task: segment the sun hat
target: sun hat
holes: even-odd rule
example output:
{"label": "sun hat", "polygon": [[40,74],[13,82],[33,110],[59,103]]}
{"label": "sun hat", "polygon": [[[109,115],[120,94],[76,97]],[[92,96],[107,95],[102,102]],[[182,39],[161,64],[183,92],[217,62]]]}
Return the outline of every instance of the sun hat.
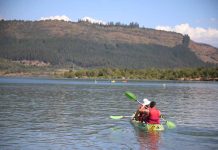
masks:
{"label": "sun hat", "polygon": [[143,101],[143,105],[149,105],[150,103],[150,101],[148,99],[144,98]]}

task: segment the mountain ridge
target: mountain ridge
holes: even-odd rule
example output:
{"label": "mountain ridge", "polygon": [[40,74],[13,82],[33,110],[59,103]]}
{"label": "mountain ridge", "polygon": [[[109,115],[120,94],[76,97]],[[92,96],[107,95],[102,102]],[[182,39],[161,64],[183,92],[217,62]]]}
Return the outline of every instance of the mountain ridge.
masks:
{"label": "mountain ridge", "polygon": [[82,67],[116,67],[145,68],[149,68],[153,67],[162,68],[189,67],[202,66],[210,64],[218,65],[218,49],[209,45],[197,43],[191,40],[188,35],[183,35],[179,33],[150,29],[118,24],[106,25],[93,24],[86,21],[73,22],[57,21],[50,21],[0,21],[0,53],[1,51],[0,57],[15,60],[37,60],[51,63],[52,65],[69,66],[76,65]]}

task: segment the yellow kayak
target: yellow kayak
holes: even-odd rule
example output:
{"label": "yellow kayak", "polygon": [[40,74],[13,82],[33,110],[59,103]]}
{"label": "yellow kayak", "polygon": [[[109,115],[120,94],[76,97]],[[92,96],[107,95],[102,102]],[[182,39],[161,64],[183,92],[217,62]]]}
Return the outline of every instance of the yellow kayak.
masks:
{"label": "yellow kayak", "polygon": [[164,130],[164,126],[161,124],[149,124],[143,123],[139,121],[135,121],[137,120],[131,118],[130,122],[136,127],[144,130],[153,131],[163,131]]}

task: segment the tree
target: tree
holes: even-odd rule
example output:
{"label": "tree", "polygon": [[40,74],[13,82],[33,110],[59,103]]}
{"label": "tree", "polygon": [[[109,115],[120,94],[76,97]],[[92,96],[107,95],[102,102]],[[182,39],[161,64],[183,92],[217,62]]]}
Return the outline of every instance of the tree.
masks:
{"label": "tree", "polygon": [[129,27],[134,28],[139,28],[139,24],[136,22],[130,22]]}
{"label": "tree", "polygon": [[186,34],[183,36],[183,46],[188,47],[190,41],[190,37]]}

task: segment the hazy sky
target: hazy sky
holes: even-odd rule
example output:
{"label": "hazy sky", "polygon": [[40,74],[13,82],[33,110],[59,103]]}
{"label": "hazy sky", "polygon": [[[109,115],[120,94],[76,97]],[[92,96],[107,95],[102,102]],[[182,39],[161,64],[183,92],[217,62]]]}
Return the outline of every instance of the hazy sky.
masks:
{"label": "hazy sky", "polygon": [[81,18],[88,17],[106,22],[120,22],[128,25],[131,22],[137,22],[142,27],[154,28],[163,30],[167,30],[179,32],[183,34],[189,34],[192,39],[198,42],[204,42],[218,47],[218,0],[0,0],[0,18],[7,20],[37,20],[49,18],[63,19],[65,20],[76,21]]}

